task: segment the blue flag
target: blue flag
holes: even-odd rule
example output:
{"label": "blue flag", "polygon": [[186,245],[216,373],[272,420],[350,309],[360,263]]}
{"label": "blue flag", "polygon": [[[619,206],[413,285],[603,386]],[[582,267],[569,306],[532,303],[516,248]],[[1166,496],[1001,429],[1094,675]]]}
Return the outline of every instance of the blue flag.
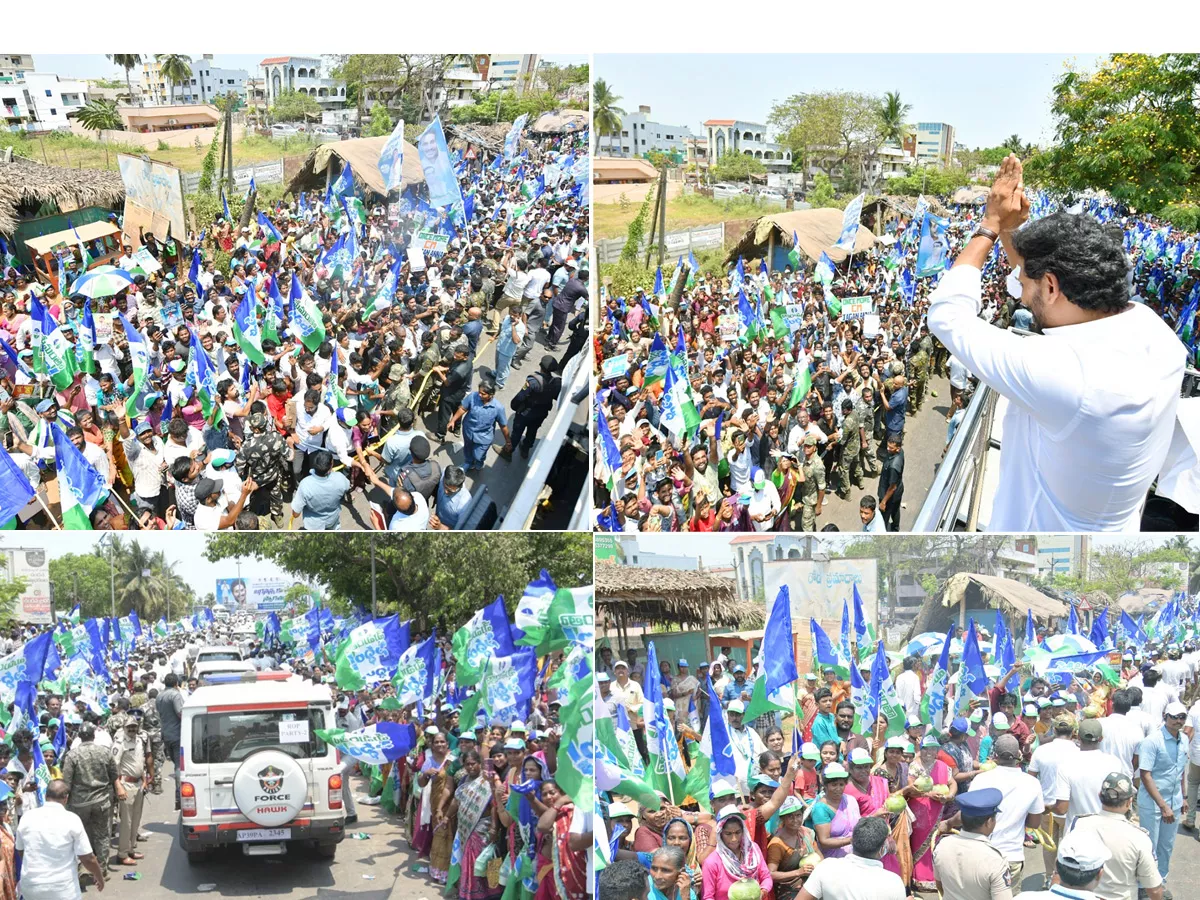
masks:
{"label": "blue flag", "polygon": [[730,778],[736,777],[736,764],[723,708],[710,677],[706,675],[706,689],[709,697],[708,714],[709,733],[712,750],[710,759],[712,777],[722,776]]}
{"label": "blue flag", "polygon": [[25,664],[26,679],[34,685],[46,678],[48,672],[52,672],[58,664],[58,656],[52,633],[45,632],[27,641],[24,646],[23,653]]}
{"label": "blue flag", "polygon": [[471,620],[454,634],[452,644],[456,665],[457,683],[461,686],[477,685],[489,659],[511,656],[515,649],[503,597],[498,597],[491,604],[475,613]]}
{"label": "blue flag", "polygon": [[852,587],[853,612],[854,620],[854,629],[856,641],[861,648],[867,636],[867,622],[866,622],[862,598],[856,583]]}
{"label": "blue flag", "polygon": [[983,696],[987,691],[988,679],[984,669],[975,621],[972,617],[964,642],[960,678],[959,706],[961,710],[970,696]]}
{"label": "blue flag", "polygon": [[232,223],[233,218],[230,211],[223,188],[221,192],[221,197],[225,221]]}
{"label": "blue flag", "polygon": [[1070,607],[1067,624],[1067,633],[1074,635],[1079,635],[1079,625],[1076,607],[1072,604]]}
{"label": "blue flag", "polygon": [[1106,647],[1109,642],[1108,633],[1107,610],[1103,608],[1098,608],[1096,612],[1089,638],[1096,647]]}
{"label": "blue flag", "polygon": [[1136,622],[1132,618],[1127,612],[1122,611],[1120,618],[1120,626],[1125,637],[1132,639],[1138,644],[1143,644],[1148,641],[1148,637],[1142,627]]}
{"label": "blue flag", "polygon": [[34,499],[36,493],[25,475],[6,450],[0,447],[0,528],[14,521],[18,512]]}
{"label": "blue flag", "polygon": [[818,664],[821,668],[828,667],[838,667],[843,665],[828,636],[815,618],[810,618],[810,628],[812,632],[814,653]]}
{"label": "blue flag", "polygon": [[266,216],[263,212],[259,211],[257,215],[257,221],[259,225],[270,237],[271,241],[282,242],[283,238],[281,234]]}
{"label": "blue flag", "polygon": [[766,693],[770,694],[782,687],[796,681],[799,677],[794,657],[792,621],[789,590],[785,584],[780,588],[768,618],[762,646]]}
{"label": "blue flag", "polygon": [[1036,641],[1036,632],[1033,614],[1031,608],[1027,612],[1025,635],[1025,647],[1029,648],[1034,646]]}
{"label": "blue flag", "polygon": [[396,697],[402,705],[409,705],[425,701],[433,695],[436,675],[434,660],[436,649],[435,635],[431,635],[428,639],[418,644],[408,647],[400,657],[392,682],[396,689]]}
{"label": "blue flag", "polygon": [[843,658],[849,662],[853,660],[850,637],[851,629],[850,615],[847,601],[844,600],[841,620],[840,643],[840,648]]}

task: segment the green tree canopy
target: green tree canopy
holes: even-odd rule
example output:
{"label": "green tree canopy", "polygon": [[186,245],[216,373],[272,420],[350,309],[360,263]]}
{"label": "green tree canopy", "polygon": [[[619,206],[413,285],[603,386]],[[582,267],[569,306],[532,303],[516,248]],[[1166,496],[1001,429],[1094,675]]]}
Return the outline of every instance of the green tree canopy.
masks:
{"label": "green tree canopy", "polygon": [[762,161],[751,156],[732,151],[726,153],[709,167],[709,177],[715,181],[748,181],[751,175],[762,174],[766,172],[766,168]]}
{"label": "green tree canopy", "polygon": [[1051,108],[1056,120],[1056,145],[1029,165],[1027,179],[1064,190],[1101,189],[1139,210],[1157,211],[1169,204],[1200,200],[1200,130],[1196,102],[1200,87],[1200,54],[1179,53],[1158,55],[1119,52],[1107,58],[1095,73],[1070,69],[1055,83]]}
{"label": "green tree canopy", "polygon": [[510,90],[498,90],[478,95],[472,104],[456,107],[450,110],[450,121],[460,124],[478,123],[489,124],[496,122],[511,122],[523,114],[528,114],[531,121],[543,112],[554,110],[560,106],[556,96],[548,91],[526,91],[520,95]]}
{"label": "green tree canopy", "polygon": [[118,130],[122,128],[123,122],[117,110],[117,104],[113,101],[98,99],[89,101],[76,116],[83,127],[91,131],[112,130]]}
{"label": "green tree canopy", "polygon": [[69,554],[48,560],[49,578],[54,590],[55,606],[60,615],[70,610],[77,601],[81,604],[81,612],[84,618],[106,616],[111,615],[110,568],[106,549],[85,554]]}
{"label": "green tree canopy", "polygon": [[300,93],[294,90],[289,89],[280,92],[270,110],[271,117],[280,122],[300,121],[319,117],[321,113],[321,107],[318,101],[309,95]]}
{"label": "green tree canopy", "polygon": [[905,175],[887,179],[885,183],[887,192],[915,197],[922,193],[928,196],[947,196],[955,190],[968,184],[970,180],[967,171],[961,168],[949,168],[917,167],[912,169]]}
{"label": "green tree canopy", "polygon": [[376,103],[371,110],[371,115],[367,133],[370,136],[385,136],[390,134],[393,128],[394,124],[387,110],[382,104]]}
{"label": "green tree canopy", "polygon": [[[477,610],[502,593],[511,612],[527,585],[544,567],[561,586],[572,587],[591,582],[592,553],[590,536],[583,534],[538,532],[530,533],[461,533],[449,540],[437,533],[389,535],[375,539],[378,608],[380,614],[401,613],[404,617],[416,619],[422,630],[434,624],[447,633],[459,628]],[[371,534],[291,534],[283,532],[209,534],[205,555],[211,563],[242,556],[271,560],[291,574],[325,587],[332,605],[339,600],[351,601],[369,610],[371,602]]]}

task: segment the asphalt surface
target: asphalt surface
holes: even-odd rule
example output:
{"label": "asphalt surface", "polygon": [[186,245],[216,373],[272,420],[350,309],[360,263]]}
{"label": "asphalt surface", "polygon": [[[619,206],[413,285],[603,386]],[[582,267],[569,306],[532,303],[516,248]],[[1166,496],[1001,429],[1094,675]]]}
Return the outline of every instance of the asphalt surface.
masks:
{"label": "asphalt surface", "polygon": [[[900,522],[900,531],[909,532],[931,487],[946,444],[946,416],[949,410],[950,395],[948,378],[935,376],[930,379],[921,411],[907,418],[904,441],[905,464],[903,481],[904,489]],[[868,493],[878,499],[878,477],[864,477],[862,489],[851,486],[849,500],[843,500],[831,492],[827,492],[823,511],[817,521],[818,529],[832,522],[842,532],[861,531],[862,523],[859,513],[859,500]]]}
{"label": "asphalt surface", "polygon": [[[359,821],[347,827],[347,836],[339,846],[334,860],[319,859],[302,844],[289,845],[287,854],[280,857],[246,857],[233,847],[200,865],[191,865],[178,843],[178,818],[167,778],[163,795],[148,795],[141,827],[152,837],[138,846],[145,857],[136,867],[115,866],[102,895],[105,900],[154,900],[164,894],[180,895],[203,894],[212,897],[263,898],[291,897],[296,900],[329,899],[352,896],[361,900],[435,900],[442,894],[427,876],[411,871],[416,861],[399,821],[383,814],[378,806],[358,805]],[[351,780],[358,800],[365,796],[366,780],[355,776]],[[98,897],[102,894],[93,886],[83,888],[85,896]],[[133,871],[141,874],[139,881],[125,881],[122,876]],[[354,833],[369,835],[364,841],[351,838]]]}

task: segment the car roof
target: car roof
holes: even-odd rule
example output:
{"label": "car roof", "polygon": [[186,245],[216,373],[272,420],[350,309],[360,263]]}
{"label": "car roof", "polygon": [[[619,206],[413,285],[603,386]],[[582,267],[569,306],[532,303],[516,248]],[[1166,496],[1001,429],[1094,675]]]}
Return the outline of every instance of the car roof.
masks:
{"label": "car roof", "polygon": [[203,653],[207,651],[218,652],[233,652],[240,653],[241,649],[235,645],[229,644],[210,644],[199,647],[199,653]]}
{"label": "car roof", "polygon": [[296,676],[295,680],[208,685],[202,685],[185,700],[184,710],[218,706],[261,702],[265,704],[295,701],[299,703],[332,703],[332,694],[327,685],[315,685]]}

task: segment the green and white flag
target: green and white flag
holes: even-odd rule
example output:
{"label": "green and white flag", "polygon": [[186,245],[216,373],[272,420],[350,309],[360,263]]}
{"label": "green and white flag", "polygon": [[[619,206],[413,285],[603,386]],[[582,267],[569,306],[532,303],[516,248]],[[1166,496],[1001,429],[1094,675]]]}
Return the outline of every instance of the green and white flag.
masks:
{"label": "green and white flag", "polygon": [[688,382],[684,374],[676,371],[676,367],[669,365],[667,369],[664,390],[662,397],[662,411],[661,422],[665,429],[678,438],[683,435],[694,433],[700,422],[700,416],[691,397]]}
{"label": "green and white flag", "polygon": [[48,334],[44,335],[42,343],[42,355],[45,371],[57,390],[64,390],[70,386],[79,370],[74,345],[65,337],[61,326],[57,326]]}
{"label": "green and white flag", "polygon": [[294,317],[291,323],[291,327],[304,345],[311,352],[315,352],[325,340],[326,334],[321,312],[307,291],[301,288],[299,298],[292,301],[292,312]]}
{"label": "green and white flag", "polygon": [[538,578],[528,584],[515,610],[512,633],[515,645],[538,647],[547,639],[550,606],[554,599],[557,588],[547,571],[542,569]]}
{"label": "green and white flag", "polygon": [[568,702],[563,705],[560,715],[563,731],[558,750],[555,778],[558,786],[570,796],[574,802],[588,808],[595,802],[596,793],[594,752],[595,742],[595,707],[603,704],[594,703],[594,674],[591,670],[589,661],[585,660],[586,674],[572,683]]}

